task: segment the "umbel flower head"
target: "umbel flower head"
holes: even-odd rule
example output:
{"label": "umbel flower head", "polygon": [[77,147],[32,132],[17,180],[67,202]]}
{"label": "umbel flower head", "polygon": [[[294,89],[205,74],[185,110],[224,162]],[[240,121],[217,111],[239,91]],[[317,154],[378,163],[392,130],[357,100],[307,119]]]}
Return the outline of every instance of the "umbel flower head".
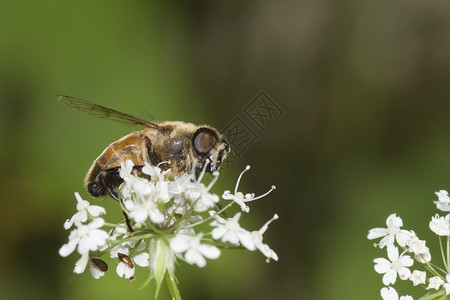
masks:
{"label": "umbel flower head", "polygon": [[[243,228],[239,223],[241,212],[236,213],[233,217],[226,217],[224,212],[235,203],[246,213],[250,211],[246,203],[264,197],[273,190],[274,186],[266,193],[257,197],[253,194],[243,194],[237,190],[242,176],[249,166],[240,175],[233,195],[227,190],[221,198],[232,201],[222,208],[219,204],[220,197],[210,192],[219,175],[215,172],[211,181],[206,185],[202,182],[205,172],[201,173],[197,178],[192,174],[185,174],[180,177],[168,179],[158,166],[145,165],[142,169],[145,178],[137,176],[133,172],[133,163],[129,160],[121,164],[120,175],[124,182],[118,190],[121,200],[122,208],[129,218],[129,224],[122,222],[117,224],[107,222],[101,217],[107,213],[102,207],[91,205],[76,192],[77,212],[63,224],[66,230],[73,228],[69,235],[69,241],[59,249],[60,255],[66,257],[76,250],[82,257],[76,262],[74,273],[84,273],[87,266],[95,279],[101,278],[109,270],[105,260],[112,259],[118,276],[134,281],[135,268],[144,267],[149,269],[149,275],[142,285],[147,285],[152,279],[156,281],[156,297],[165,278],[172,298],[181,299],[177,286],[175,275],[175,262],[179,260],[203,268],[208,260],[220,258],[222,248],[244,248],[251,251],[259,250],[267,260],[278,260],[278,256],[267,244],[263,243],[263,235],[271,222],[277,219],[279,215],[275,215],[258,230],[250,231]],[[129,232],[127,224],[133,228],[133,232]]]}
{"label": "umbel flower head", "polygon": [[[390,214],[386,221],[387,228],[374,228],[368,231],[368,239],[375,239],[382,238],[379,243],[373,245],[381,249],[385,248],[387,253],[387,259],[383,257],[374,259],[374,268],[377,273],[383,274],[382,281],[385,286],[380,290],[382,298],[386,300],[397,299],[412,299],[412,296],[399,296],[395,289],[391,285],[395,284],[397,277],[403,280],[410,280],[413,286],[422,286],[428,293],[419,299],[426,300],[450,300],[450,214],[443,216],[436,214],[432,217],[428,224],[429,229],[436,235],[439,241],[440,249],[440,253],[442,257],[443,267],[437,263],[432,261],[430,250],[426,245],[426,241],[419,239],[415,232],[402,229],[403,223],[402,219],[395,214]],[[435,193],[438,198],[434,203],[437,209],[443,212],[450,212],[450,198],[447,191],[441,190]],[[418,269],[410,270],[415,262],[419,263]]]}

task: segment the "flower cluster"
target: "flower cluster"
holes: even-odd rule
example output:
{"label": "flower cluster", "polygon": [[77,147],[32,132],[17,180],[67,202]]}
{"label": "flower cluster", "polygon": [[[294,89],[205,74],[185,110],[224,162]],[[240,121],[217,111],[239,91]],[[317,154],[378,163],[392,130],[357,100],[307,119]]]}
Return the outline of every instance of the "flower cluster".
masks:
{"label": "flower cluster", "polygon": [[[429,292],[420,299],[450,299],[450,214],[443,216],[437,214],[430,219],[429,226],[430,230],[438,235],[444,267],[440,267],[431,262],[431,255],[425,241],[418,238],[414,231],[410,231],[402,229],[403,223],[402,219],[395,214],[391,214],[386,221],[386,228],[374,228],[369,231],[367,238],[371,240],[374,239],[382,238],[379,243],[373,245],[382,249],[386,246],[387,254],[387,258],[377,258],[373,260],[375,264],[374,268],[377,273],[383,274],[382,282],[386,287],[381,288],[381,295],[384,300],[412,300],[412,296],[402,296],[399,298],[397,291],[390,285],[395,284],[397,277],[401,280],[410,280],[414,286],[421,285]],[[450,212],[450,198],[447,191],[443,190],[435,193],[439,200],[434,201],[439,211]],[[444,250],[442,239],[441,237],[446,237],[446,250]],[[419,264],[418,268],[411,271],[415,261]]]}
{"label": "flower cluster", "polygon": [[[172,298],[180,298],[174,274],[174,266],[177,259],[199,267],[204,267],[208,259],[217,259],[221,253],[220,248],[245,248],[251,251],[259,250],[268,260],[278,260],[278,256],[267,244],[263,243],[263,235],[272,221],[278,218],[277,214],[258,230],[249,231],[241,227],[239,223],[241,212],[236,213],[233,217],[226,217],[225,212],[233,203],[237,203],[243,212],[249,213],[248,202],[264,197],[273,190],[274,186],[264,195],[257,197],[253,194],[244,194],[238,191],[239,183],[248,166],[239,176],[234,192],[225,191],[221,197],[225,200],[232,200],[222,208],[219,203],[220,197],[209,192],[218,178],[218,173],[213,174],[213,178],[207,185],[203,185],[204,170],[197,178],[192,174],[185,174],[179,177],[167,178],[168,171],[162,172],[159,167],[146,164],[140,172],[136,172],[133,163],[129,160],[122,164],[119,175],[124,180],[118,191],[121,205],[127,221],[116,224],[105,222],[102,216],[107,213],[103,207],[91,205],[76,192],[77,212],[63,225],[66,230],[71,229],[68,243],[62,246],[59,251],[60,256],[66,257],[76,250],[82,256],[75,264],[74,273],[83,273],[88,265],[92,276],[97,279],[103,276],[108,269],[104,256],[108,256],[115,262],[117,275],[133,282],[136,266],[149,268],[149,277],[144,286],[154,279],[157,285],[156,296],[165,277]],[[205,232],[205,226],[198,226],[206,223],[210,230]]]}

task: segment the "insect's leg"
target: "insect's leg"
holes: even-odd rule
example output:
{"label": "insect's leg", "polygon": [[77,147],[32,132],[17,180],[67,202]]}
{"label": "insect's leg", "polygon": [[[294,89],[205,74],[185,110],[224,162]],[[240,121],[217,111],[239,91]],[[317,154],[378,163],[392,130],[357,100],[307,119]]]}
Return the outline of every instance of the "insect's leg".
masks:
{"label": "insect's leg", "polygon": [[[117,189],[124,180],[120,177],[120,167],[116,167],[103,171],[103,184],[107,191],[110,196],[117,201],[121,203],[122,207],[124,207],[123,200],[118,196]],[[125,221],[131,235],[134,231],[132,227],[128,216],[124,210],[122,209]],[[142,170],[143,166],[134,166],[132,173],[137,176],[143,176]]]}
{"label": "insect's leg", "polygon": [[[121,206],[124,207],[124,205],[123,201],[119,196],[117,192],[117,188],[123,181],[119,174],[120,170],[120,166],[115,168],[109,169],[103,172],[103,180],[104,186],[105,186],[108,193],[112,198],[121,203]],[[122,211],[128,230],[132,235],[134,231],[132,227],[128,216],[124,210],[123,208]]]}

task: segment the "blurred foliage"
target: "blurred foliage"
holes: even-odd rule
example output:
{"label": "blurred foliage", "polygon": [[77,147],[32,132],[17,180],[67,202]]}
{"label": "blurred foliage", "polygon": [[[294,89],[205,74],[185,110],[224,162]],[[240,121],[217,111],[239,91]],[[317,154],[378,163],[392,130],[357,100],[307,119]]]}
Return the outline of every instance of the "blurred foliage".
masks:
{"label": "blurred foliage", "polygon": [[[434,190],[450,188],[450,3],[446,1],[326,1],[172,1],[19,1],[2,1],[0,8],[0,111],[1,163],[0,258],[0,293],[4,299],[115,299],[150,299],[152,287],[139,292],[139,282],[130,283],[114,275],[114,268],[101,280],[93,280],[89,274],[75,275],[72,270],[76,255],[63,259],[56,252],[68,237],[61,225],[75,210],[74,191],[88,197],[81,182],[92,160],[111,142],[134,129],[72,111],[57,103],[56,94],[72,95],[135,115],[150,114],[160,120],[178,120],[211,124],[220,129],[241,112],[260,90],[265,90],[285,111],[284,117],[272,121],[245,153],[225,170],[215,188],[217,193],[232,188],[240,171],[249,163],[253,168],[244,177],[241,190],[261,193],[274,183],[279,188],[268,197],[251,205],[252,214],[241,218],[246,228],[257,229],[276,211],[280,216],[265,235],[265,240],[279,255],[281,261],[265,264],[262,254],[226,250],[218,261],[210,261],[203,270],[182,263],[177,270],[182,295],[187,299],[380,299],[381,276],[374,272],[372,259],[381,255],[365,237],[369,228],[382,226],[390,213],[395,212],[403,218],[405,226],[427,239],[433,253],[438,253],[437,242],[427,228],[433,209]],[[112,200],[104,199],[109,214],[121,216]],[[142,271],[137,281],[146,277]]]}

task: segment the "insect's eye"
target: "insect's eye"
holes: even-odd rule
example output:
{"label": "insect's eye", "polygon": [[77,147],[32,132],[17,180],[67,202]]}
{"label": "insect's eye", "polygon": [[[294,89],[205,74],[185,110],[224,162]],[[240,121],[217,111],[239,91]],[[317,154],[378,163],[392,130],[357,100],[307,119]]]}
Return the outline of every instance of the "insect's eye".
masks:
{"label": "insect's eye", "polygon": [[218,139],[217,135],[215,132],[208,128],[199,128],[194,134],[193,138],[193,142],[194,148],[198,153],[205,154],[209,153],[216,143]]}

